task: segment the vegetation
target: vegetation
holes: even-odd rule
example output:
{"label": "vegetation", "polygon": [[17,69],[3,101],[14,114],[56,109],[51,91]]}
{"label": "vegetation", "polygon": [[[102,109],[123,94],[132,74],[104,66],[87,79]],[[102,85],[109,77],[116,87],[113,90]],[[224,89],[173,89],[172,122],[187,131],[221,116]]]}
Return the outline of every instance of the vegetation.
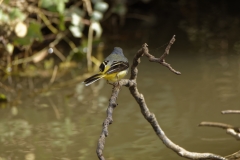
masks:
{"label": "vegetation", "polygon": [[[103,13],[108,9],[108,4],[105,2],[100,0],[91,2],[88,0],[81,1],[69,0],[41,0],[37,1],[29,0],[20,1],[2,0],[0,7],[0,20],[1,34],[0,39],[1,61],[0,63],[2,74],[10,74],[16,65],[22,65],[29,62],[37,63],[43,59],[49,54],[54,53],[60,58],[62,62],[70,61],[74,55],[81,55],[85,54],[84,52],[91,52],[91,45],[92,41],[98,39],[102,33],[102,29],[100,23],[103,17]],[[67,55],[62,53],[56,46],[62,42],[66,42],[70,48],[70,51]],[[81,38],[81,42],[77,44],[71,40],[72,37]],[[88,30],[88,35],[86,35],[85,30]],[[90,53],[89,54],[88,58],[91,59]],[[97,33],[93,36],[94,31]],[[88,38],[88,43],[86,42]],[[83,49],[87,47],[87,49]]]}

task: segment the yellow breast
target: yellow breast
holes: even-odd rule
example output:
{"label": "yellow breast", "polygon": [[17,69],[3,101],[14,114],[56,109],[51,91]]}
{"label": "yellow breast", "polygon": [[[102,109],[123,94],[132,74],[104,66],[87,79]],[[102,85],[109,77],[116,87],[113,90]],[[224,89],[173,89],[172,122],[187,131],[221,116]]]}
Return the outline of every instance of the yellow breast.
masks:
{"label": "yellow breast", "polygon": [[118,81],[123,78],[124,78],[128,71],[129,70],[126,70],[116,73],[104,75],[106,76],[102,78],[104,78],[110,82],[112,83]]}

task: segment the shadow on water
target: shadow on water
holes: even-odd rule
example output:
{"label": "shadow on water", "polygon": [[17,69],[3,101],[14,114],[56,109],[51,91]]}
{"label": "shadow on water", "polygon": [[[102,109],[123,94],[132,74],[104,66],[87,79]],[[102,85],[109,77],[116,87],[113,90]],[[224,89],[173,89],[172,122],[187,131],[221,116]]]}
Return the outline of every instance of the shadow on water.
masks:
{"label": "shadow on water", "polygon": [[[175,68],[181,71],[182,75],[178,76],[170,72],[165,68],[157,64],[148,62],[146,58],[142,58],[142,62],[139,67],[138,85],[140,92],[144,94],[147,104],[151,111],[155,113],[160,125],[172,141],[188,150],[198,152],[210,152],[222,155],[227,155],[239,150],[239,143],[233,138],[229,136],[222,130],[215,128],[202,128],[197,125],[202,121],[212,121],[228,123],[235,125],[239,125],[239,117],[235,115],[221,115],[220,111],[228,109],[239,109],[240,99],[239,100],[240,92],[239,73],[240,61],[239,56],[235,54],[207,54],[195,55],[178,51],[172,51],[167,61]],[[103,80],[86,88],[82,83],[73,84],[67,87],[59,88],[55,88],[31,97],[27,86],[22,89],[21,98],[18,103],[4,104],[1,105],[0,119],[0,157],[3,159],[24,159],[28,160],[35,159],[87,159],[97,159],[95,152],[97,142],[105,115],[111,90],[111,86]],[[106,140],[104,154],[107,159],[181,159],[180,157],[165,147],[161,141],[156,136],[151,127],[143,117],[135,100],[131,97],[127,88],[123,88],[120,93],[118,100],[118,106],[114,111],[114,122],[109,129],[109,136]],[[125,53],[135,53],[137,49],[133,51],[133,49],[124,48]],[[133,55],[128,55],[130,60]],[[9,96],[11,93],[5,93]],[[23,79],[21,83],[25,83]]]}

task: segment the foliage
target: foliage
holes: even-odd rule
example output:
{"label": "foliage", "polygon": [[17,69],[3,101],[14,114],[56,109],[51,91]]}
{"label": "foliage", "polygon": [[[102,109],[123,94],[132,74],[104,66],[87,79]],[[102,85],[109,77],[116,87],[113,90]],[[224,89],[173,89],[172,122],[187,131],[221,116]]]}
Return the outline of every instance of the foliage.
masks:
{"label": "foliage", "polygon": [[[72,36],[76,38],[81,38],[81,41],[84,41],[85,37],[83,30],[89,28],[96,32],[96,37],[92,37],[96,39],[100,38],[102,33],[100,22],[103,18],[103,14],[108,8],[108,4],[101,0],[91,2],[90,0],[77,1],[73,0],[40,0],[35,2],[30,0],[18,1],[2,0],[0,7],[0,28],[1,26],[0,35],[0,48],[4,54],[0,55],[4,61],[0,65],[11,71],[12,65],[18,65],[26,62],[30,62],[34,60],[34,58],[29,56],[37,53],[30,53],[35,48],[41,46],[45,47],[45,50],[48,51],[47,48],[54,48],[53,50],[60,54],[55,54],[63,61],[70,60],[73,54],[83,54],[83,50],[80,50],[81,46],[80,47],[70,40]],[[61,41],[66,41],[72,51],[65,57],[56,47]],[[9,57],[14,60],[17,54],[17,61],[7,61],[5,57]],[[44,41],[48,36],[51,38],[47,40],[53,41],[48,45]],[[42,56],[40,60],[44,59],[45,56]],[[18,59],[20,56],[22,59]],[[83,43],[82,45],[87,45]]]}

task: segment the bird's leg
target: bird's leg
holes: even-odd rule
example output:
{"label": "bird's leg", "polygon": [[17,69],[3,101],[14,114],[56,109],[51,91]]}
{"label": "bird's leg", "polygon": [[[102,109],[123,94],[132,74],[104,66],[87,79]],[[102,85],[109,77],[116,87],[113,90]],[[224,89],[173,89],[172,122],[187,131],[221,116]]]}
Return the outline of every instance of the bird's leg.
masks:
{"label": "bird's leg", "polygon": [[109,82],[107,79],[107,84],[111,84],[110,85],[114,86],[114,84]]}

